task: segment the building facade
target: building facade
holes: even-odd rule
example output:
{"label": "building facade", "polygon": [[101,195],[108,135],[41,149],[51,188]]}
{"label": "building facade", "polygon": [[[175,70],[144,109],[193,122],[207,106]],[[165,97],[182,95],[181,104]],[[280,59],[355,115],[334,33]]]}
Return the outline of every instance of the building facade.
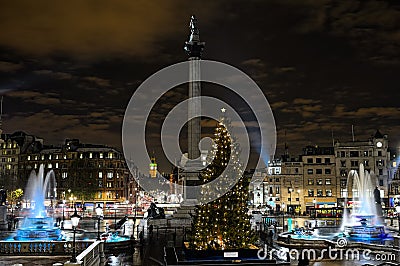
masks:
{"label": "building facade", "polygon": [[337,195],[336,186],[335,163],[334,149],[331,147],[306,146],[303,150],[302,160],[303,166],[303,179],[305,211],[309,214],[311,209],[316,208],[328,208],[337,207],[336,197]]}
{"label": "building facade", "polygon": [[388,192],[390,191],[389,186],[391,182],[390,177],[390,155],[387,135],[383,135],[378,131],[370,139],[363,141],[336,142],[334,147],[335,153],[337,188],[338,194],[337,196],[338,206],[343,207],[346,205],[352,205],[353,194],[362,192],[353,190],[353,179],[349,174],[352,169],[358,172],[361,164],[363,165],[365,170],[371,175],[373,186],[377,186],[381,193],[382,202],[384,207],[389,207],[389,201]]}
{"label": "building facade", "polygon": [[[319,214],[324,215],[323,210],[328,209],[341,208],[345,206],[351,207],[353,203],[353,193],[360,193],[353,190],[353,180],[349,174],[351,170],[360,171],[360,164],[371,175],[373,182],[372,192],[376,185],[381,193],[383,207],[400,205],[400,174],[398,168],[400,157],[389,151],[388,142],[388,137],[378,131],[366,141],[335,142],[333,147],[308,146],[303,149],[303,153],[298,159],[285,156],[279,159],[275,159],[268,163],[266,170],[260,169],[255,171],[250,190],[250,204],[254,207],[260,207],[279,212],[283,209],[288,213],[297,214],[310,214],[315,209],[320,209]],[[264,180],[261,185],[260,179]]]}
{"label": "building facade", "polygon": [[102,145],[81,144],[78,139],[67,139],[62,147],[45,147],[38,152],[28,152],[20,155],[19,174],[26,184],[30,174],[33,170],[37,172],[42,163],[46,172],[53,170],[55,174],[57,185],[57,198],[60,199],[80,201],[91,200],[125,201],[127,200],[131,201],[135,192],[128,190],[137,187],[133,184],[134,180],[126,165],[126,163],[122,153],[113,148]]}

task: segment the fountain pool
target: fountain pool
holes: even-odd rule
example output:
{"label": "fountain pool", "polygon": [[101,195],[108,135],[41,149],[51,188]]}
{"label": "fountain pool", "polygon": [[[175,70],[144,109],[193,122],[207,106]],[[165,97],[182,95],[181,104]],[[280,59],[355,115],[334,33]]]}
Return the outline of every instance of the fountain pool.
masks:
{"label": "fountain pool", "polygon": [[56,183],[54,173],[53,171],[49,171],[45,177],[44,174],[44,166],[40,165],[37,175],[33,170],[28,180],[28,184],[26,190],[27,192],[26,199],[32,203],[32,213],[24,219],[21,226],[14,237],[15,240],[23,241],[42,240],[63,240],[63,235],[61,230],[55,225],[52,217],[47,216],[44,202],[46,198],[56,198]]}

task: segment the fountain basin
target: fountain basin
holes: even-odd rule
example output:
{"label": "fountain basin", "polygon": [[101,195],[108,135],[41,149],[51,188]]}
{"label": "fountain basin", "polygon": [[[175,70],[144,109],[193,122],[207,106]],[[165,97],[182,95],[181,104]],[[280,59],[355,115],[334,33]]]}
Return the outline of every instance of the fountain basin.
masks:
{"label": "fountain basin", "polygon": [[344,229],[344,233],[350,237],[350,238],[359,239],[373,239],[371,240],[378,239],[383,239],[388,237],[388,233],[385,233],[384,226],[380,225],[359,225],[354,226],[345,226]]}
{"label": "fountain basin", "polygon": [[17,230],[17,234],[14,237],[15,240],[62,240],[63,236],[61,231],[59,227],[54,227],[53,218],[49,217],[28,217],[24,219],[23,224],[21,228]]}

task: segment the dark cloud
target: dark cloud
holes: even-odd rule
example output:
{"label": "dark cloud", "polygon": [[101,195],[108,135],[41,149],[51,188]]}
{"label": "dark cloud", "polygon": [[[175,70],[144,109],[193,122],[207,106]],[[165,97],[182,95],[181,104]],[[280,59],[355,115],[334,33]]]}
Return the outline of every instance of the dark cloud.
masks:
{"label": "dark cloud", "polygon": [[[197,14],[201,38],[206,44],[203,58],[224,62],[237,67],[252,77],[267,97],[273,111],[278,131],[278,154],[282,152],[286,140],[292,154],[299,154],[303,146],[311,144],[331,145],[332,137],[343,140],[351,139],[351,124],[355,127],[359,139],[366,139],[378,129],[389,135],[391,145],[400,145],[399,113],[400,55],[399,15],[400,5],[395,1],[357,0],[341,1],[326,0],[216,1],[211,2],[174,0],[170,1],[72,1],[57,3],[42,0],[34,1],[23,0],[4,3],[0,9],[0,94],[5,95],[3,124],[6,132],[22,130],[44,137],[47,143],[62,142],[64,138],[79,138],[83,141],[108,144],[121,147],[121,124],[126,107],[136,88],[151,75],[164,67],[187,59],[182,47],[189,34],[188,22],[191,15]],[[149,120],[149,137],[153,142],[159,135],[160,125],[168,111],[179,102],[187,98],[187,85],[182,85],[166,93],[155,106]],[[239,109],[240,114],[246,116],[246,125],[252,129],[256,126],[250,109],[233,94],[205,83],[203,94],[218,97]],[[203,124],[205,133],[211,133],[215,121],[205,120]]]}
{"label": "dark cloud", "polygon": [[178,28],[182,35],[187,31],[188,27],[181,27],[184,22],[188,26],[188,16],[185,11],[182,17],[177,13],[181,10],[196,8],[198,15],[203,15],[203,24],[207,23],[205,18],[214,14],[211,8],[215,4],[207,3],[202,3],[190,8],[185,1],[123,1],[119,0],[113,1],[83,1],[75,0],[58,3],[43,0],[35,1],[25,0],[21,1],[4,3],[0,11],[0,27],[2,31],[0,38],[0,45],[17,50],[23,53],[38,56],[47,56],[61,53],[81,59],[93,59],[113,57],[137,56],[144,57],[154,55],[161,47],[160,42],[170,35],[175,33]]}
{"label": "dark cloud", "polygon": [[13,62],[0,61],[0,72],[12,73],[23,68],[23,65],[21,64],[11,63]]}

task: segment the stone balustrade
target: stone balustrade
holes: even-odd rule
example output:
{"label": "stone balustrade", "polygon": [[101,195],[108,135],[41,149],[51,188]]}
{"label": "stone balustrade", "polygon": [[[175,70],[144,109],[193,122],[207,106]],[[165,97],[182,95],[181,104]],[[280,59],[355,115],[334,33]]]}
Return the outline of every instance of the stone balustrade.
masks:
{"label": "stone balustrade", "polygon": [[[72,245],[72,241],[34,241],[30,242],[26,241],[17,241],[0,241],[0,255],[5,255],[24,256],[37,255],[41,256],[46,255],[65,255],[72,254],[73,247]],[[79,254],[90,246],[94,241],[76,241],[76,253]]]}

